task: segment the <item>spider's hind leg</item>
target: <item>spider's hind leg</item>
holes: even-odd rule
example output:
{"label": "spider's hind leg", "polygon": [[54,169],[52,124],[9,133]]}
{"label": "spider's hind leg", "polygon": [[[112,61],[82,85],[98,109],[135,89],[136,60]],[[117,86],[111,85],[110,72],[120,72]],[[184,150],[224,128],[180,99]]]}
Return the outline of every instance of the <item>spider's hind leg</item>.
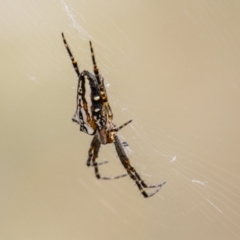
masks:
{"label": "spider's hind leg", "polygon": [[136,184],[140,191],[142,195],[146,198],[150,197],[156,194],[166,182],[164,182],[158,185],[158,188],[156,185],[156,190],[152,192],[148,193],[144,190],[142,185],[138,182],[136,180]]}
{"label": "spider's hind leg", "polygon": [[[144,181],[137,172],[134,167],[133,168],[123,146],[118,136],[116,134],[115,136],[115,140],[114,142],[117,153],[120,160],[123,166],[126,170],[131,179],[135,182],[142,195],[146,198],[150,197],[156,194],[166,182],[161,183],[156,185],[149,185],[144,182]],[[156,188],[156,190],[150,193],[148,193],[144,190],[146,189],[150,189],[151,188]]]}
{"label": "spider's hind leg", "polygon": [[[150,197],[156,194],[166,182],[161,183],[156,185],[149,185],[145,183],[137,172],[131,165],[129,160],[125,160],[125,164],[123,164],[129,175],[135,182],[142,195],[146,198]],[[148,193],[144,190],[144,188],[147,189],[152,188],[156,188],[156,190],[152,192]]]}

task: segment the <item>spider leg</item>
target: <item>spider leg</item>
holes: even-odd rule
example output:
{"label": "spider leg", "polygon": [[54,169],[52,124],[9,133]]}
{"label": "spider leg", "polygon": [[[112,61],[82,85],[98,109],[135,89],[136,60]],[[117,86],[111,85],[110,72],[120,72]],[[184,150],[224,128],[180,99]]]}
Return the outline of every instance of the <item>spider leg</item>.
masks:
{"label": "spider leg", "polygon": [[117,175],[119,176],[108,177],[104,176],[102,177],[99,172],[98,166],[103,164],[107,163],[107,161],[98,163],[96,161],[101,145],[101,143],[98,138],[98,137],[97,133],[93,138],[88,154],[87,166],[92,166],[94,167],[95,175],[97,179],[110,180],[116,179],[127,176],[127,174]]}
{"label": "spider leg", "polygon": [[[83,82],[84,80],[81,76],[78,66],[77,62],[74,57],[66,40],[63,31],[62,33],[62,38],[66,49],[72,62],[73,67],[78,77],[78,84],[77,91],[78,89],[77,96],[77,100],[76,98],[77,104],[77,108],[75,113],[72,119],[75,122],[79,123],[79,121],[78,117],[79,117],[77,113],[79,111],[78,106],[79,108],[79,100],[82,98],[80,97],[85,95],[85,89],[84,85],[85,83]],[[80,89],[84,89],[82,90],[80,92]],[[81,85],[83,86],[80,86]]]}
{"label": "spider leg", "polygon": [[91,54],[92,58],[93,65],[94,67],[94,73],[97,79],[99,85],[100,84],[101,84],[99,72],[96,62],[94,52],[91,41],[89,41]]}
{"label": "spider leg", "polygon": [[[131,165],[129,159],[125,159],[123,166],[124,166],[126,170],[129,175],[135,182],[142,195],[146,198],[150,197],[156,194],[166,182],[161,183],[157,185],[148,185],[142,180],[140,176],[137,172]],[[148,193],[143,189],[145,188],[156,188],[156,190],[150,193]]]}
{"label": "spider leg", "polygon": [[80,73],[77,62],[74,57],[70,49],[63,33],[62,32],[62,36],[64,44],[67,50],[72,62],[72,64],[77,74],[78,78],[80,78]]}
{"label": "spider leg", "polygon": [[116,128],[114,128],[109,132],[117,132],[127,125],[133,121],[131,120],[129,120],[129,121]]}
{"label": "spider leg", "polygon": [[[121,143],[121,142],[117,135],[115,135],[115,140],[114,142],[116,150],[122,164],[126,170],[131,179],[135,181],[136,184],[142,195],[146,198],[150,197],[156,194],[166,182],[163,182],[159,184],[155,185],[149,185],[145,183],[137,172],[131,165],[123,146]],[[145,188],[149,189],[150,188],[156,188],[156,190],[150,193],[148,193],[143,189]]]}
{"label": "spider leg", "polygon": [[85,81],[84,74],[81,74],[76,60],[75,59],[71,51],[63,33],[62,32],[62,37],[64,44],[72,62],[73,67],[78,77],[77,95],[76,100],[77,104],[76,105],[76,110],[72,118],[72,120],[80,125],[80,131],[82,131],[91,135],[94,135],[96,131],[96,126],[88,111],[88,107],[87,102],[85,96],[86,91],[85,86]]}

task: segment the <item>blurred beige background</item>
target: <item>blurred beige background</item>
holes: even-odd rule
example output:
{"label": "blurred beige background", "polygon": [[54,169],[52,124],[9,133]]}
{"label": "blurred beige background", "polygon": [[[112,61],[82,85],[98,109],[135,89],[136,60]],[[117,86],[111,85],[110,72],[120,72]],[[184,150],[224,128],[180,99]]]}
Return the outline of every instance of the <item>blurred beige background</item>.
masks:
{"label": "blurred beige background", "polygon": [[[0,127],[1,131],[0,172],[0,240],[25,240],[130,239],[134,240],[181,239],[240,239],[240,149],[239,145],[240,137],[240,79],[240,2],[235,0],[221,1],[194,1],[190,0],[168,1],[110,1],[52,0],[36,1],[2,0],[0,22],[1,76],[0,85],[1,109]],[[122,139],[127,141],[130,146],[126,149],[133,165],[148,183],[168,181],[158,194],[148,199],[143,198],[130,178],[111,181],[99,181],[95,179],[93,169],[85,167],[91,137],[79,131],[79,127],[71,121],[75,106],[77,79],[61,38],[62,30],[81,69],[92,70],[88,41],[92,39],[99,68],[106,80],[108,95],[114,114],[114,122],[118,125],[132,118],[134,122],[119,133]],[[125,172],[118,159],[113,144],[102,148],[98,159],[110,161],[99,169],[103,175],[117,175]]]}

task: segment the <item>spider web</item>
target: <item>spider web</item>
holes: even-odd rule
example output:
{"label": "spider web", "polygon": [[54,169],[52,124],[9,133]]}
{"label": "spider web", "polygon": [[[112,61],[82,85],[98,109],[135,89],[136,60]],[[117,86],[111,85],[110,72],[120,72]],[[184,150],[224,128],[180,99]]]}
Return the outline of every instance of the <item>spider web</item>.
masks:
{"label": "spider web", "polygon": [[[23,1],[15,0],[2,3],[1,26],[1,126],[1,158],[0,162],[1,190],[1,239],[103,239],[240,239],[240,196],[239,161],[240,153],[238,145],[240,138],[239,126],[240,119],[239,104],[239,14],[240,6],[238,1],[219,2],[167,1],[96,1]],[[61,38],[62,31],[81,69],[92,71],[92,66],[88,40],[92,40],[99,68],[105,79],[109,100],[117,127],[131,118],[134,122],[119,132],[122,141],[127,143],[126,150],[132,164],[147,183],[168,182],[153,198],[144,199],[130,177],[112,181],[98,181],[94,176],[94,170],[85,166],[91,137],[79,131],[79,127],[70,121],[75,110],[77,78]],[[103,175],[118,175],[125,172],[118,159],[113,145],[101,146],[99,161],[109,161],[99,169]]]}

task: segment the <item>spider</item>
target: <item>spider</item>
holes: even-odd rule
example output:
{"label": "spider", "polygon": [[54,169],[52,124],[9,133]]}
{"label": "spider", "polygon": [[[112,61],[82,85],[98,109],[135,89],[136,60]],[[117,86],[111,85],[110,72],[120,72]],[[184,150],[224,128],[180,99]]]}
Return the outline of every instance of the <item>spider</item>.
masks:
{"label": "spider", "polygon": [[[123,146],[117,135],[118,131],[130,123],[132,119],[118,127],[112,122],[113,118],[113,114],[110,105],[109,105],[103,77],[99,73],[95,58],[94,52],[91,41],[89,41],[93,65],[94,74],[91,73],[85,70],[80,72],[77,62],[74,58],[65,38],[62,32],[62,37],[64,44],[71,59],[73,66],[78,77],[77,97],[76,99],[77,103],[76,110],[73,116],[72,120],[80,125],[80,131],[84,132],[90,135],[94,135],[88,153],[87,166],[92,166],[94,169],[95,175],[97,179],[103,179],[107,180],[116,179],[129,175],[135,182],[142,195],[146,198],[150,197],[157,193],[166,182],[155,185],[149,185],[145,183],[135,169],[131,165]],[[102,177],[99,172],[99,166],[108,162],[106,161],[97,163],[96,160],[102,143],[103,145],[111,143],[114,143],[119,158],[123,166],[128,173],[112,177]],[[89,81],[91,92],[90,96],[92,105],[91,104],[91,114],[88,110],[88,104],[85,97],[86,90],[85,87],[85,78]],[[143,189],[156,188],[155,192],[148,193]]]}

